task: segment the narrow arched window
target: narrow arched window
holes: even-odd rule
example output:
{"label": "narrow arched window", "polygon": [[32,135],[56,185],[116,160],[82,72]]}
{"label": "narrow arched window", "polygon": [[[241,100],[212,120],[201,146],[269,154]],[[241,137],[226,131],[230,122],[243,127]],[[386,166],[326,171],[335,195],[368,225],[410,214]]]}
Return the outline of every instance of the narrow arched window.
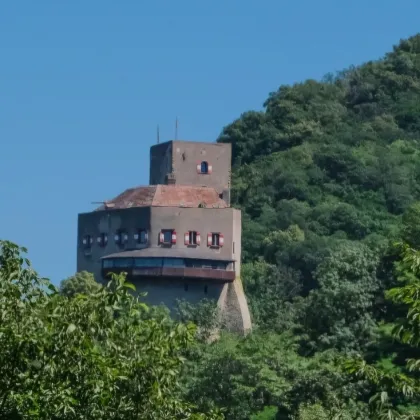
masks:
{"label": "narrow arched window", "polygon": [[208,173],[208,163],[206,161],[202,161],[204,162],[201,162],[201,173]]}

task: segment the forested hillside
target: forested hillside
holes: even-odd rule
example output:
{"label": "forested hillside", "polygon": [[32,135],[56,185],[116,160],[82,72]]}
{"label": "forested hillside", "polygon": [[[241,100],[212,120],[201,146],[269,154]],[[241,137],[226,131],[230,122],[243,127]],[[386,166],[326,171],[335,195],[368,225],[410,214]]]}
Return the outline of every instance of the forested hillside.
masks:
{"label": "forested hillside", "polygon": [[[206,384],[221,383],[227,387],[205,392],[203,387],[200,396],[228,409],[225,416],[230,419],[290,419],[373,418],[376,409],[396,418],[413,409],[412,401],[401,395],[391,395],[395,388],[387,388],[380,408],[368,404],[369,398],[383,388],[352,380],[342,371],[342,360],[357,354],[387,372],[406,373],[405,358],[418,356],[418,350],[396,342],[392,334],[393,325],[406,313],[406,306],[385,299],[386,291],[416,277],[414,266],[406,267],[401,261],[401,249],[394,245],[400,240],[418,249],[420,242],[420,208],[415,204],[420,198],[420,34],[402,42],[382,59],[347,69],[336,75],[327,75],[322,81],[310,80],[290,86],[282,86],[267,98],[263,112],[248,111],[224,129],[218,141],[231,143],[233,150],[233,204],[243,210],[243,280],[251,308],[255,327],[253,337],[241,342],[230,336],[206,352],[204,372],[211,372]],[[197,401],[200,387],[196,382],[193,396]],[[388,412],[390,405],[398,408],[398,412]]]}
{"label": "forested hillside", "polygon": [[[420,199],[420,35],[403,41],[381,60],[369,62],[359,67],[353,67],[336,75],[329,75],[321,82],[310,80],[291,86],[282,86],[265,100],[265,112],[247,112],[224,129],[218,141],[232,143],[234,168],[232,180],[234,204],[243,210],[244,237],[243,242],[247,291],[253,304],[256,321],[262,325],[275,322],[283,324],[290,315],[289,310],[276,321],[279,305],[269,301],[287,292],[288,300],[293,295],[305,297],[336,270],[341,284],[348,280],[363,293],[375,293],[387,284],[389,272],[377,272],[377,260],[390,240],[398,238],[402,215],[412,203]],[[318,341],[333,335],[330,314],[325,314],[324,331],[314,330]],[[338,263],[363,264],[366,279],[355,273],[355,267],[345,276]],[[358,348],[364,343],[358,329],[355,340],[345,343],[345,347]],[[342,305],[343,296],[336,295],[335,303]],[[370,321],[357,328],[369,329]],[[275,313],[268,312],[271,304]],[[354,305],[361,304],[357,298]]]}

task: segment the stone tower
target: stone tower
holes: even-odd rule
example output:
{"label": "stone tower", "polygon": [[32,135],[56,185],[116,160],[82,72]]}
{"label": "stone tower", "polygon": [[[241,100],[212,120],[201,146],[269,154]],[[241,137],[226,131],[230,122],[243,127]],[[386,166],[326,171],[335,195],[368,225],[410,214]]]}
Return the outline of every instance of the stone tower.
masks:
{"label": "stone tower", "polygon": [[177,299],[185,299],[195,304],[203,298],[216,299],[225,323],[230,330],[245,333],[251,329],[250,316],[240,277],[241,247],[241,211],[230,207],[230,188],[231,144],[170,141],[152,146],[150,152],[150,185],[128,189],[99,208],[89,213],[78,214],[77,271],[85,270],[93,273],[98,281],[103,281],[109,272],[125,271],[138,290],[147,292],[146,301],[151,304],[164,303],[169,309],[173,309]]}

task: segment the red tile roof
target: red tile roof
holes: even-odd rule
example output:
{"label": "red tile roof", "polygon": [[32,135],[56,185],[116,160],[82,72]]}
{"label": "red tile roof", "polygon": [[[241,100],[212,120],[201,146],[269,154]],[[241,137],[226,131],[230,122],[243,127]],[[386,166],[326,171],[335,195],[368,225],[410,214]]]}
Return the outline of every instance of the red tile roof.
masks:
{"label": "red tile roof", "polygon": [[[169,207],[198,207],[201,205],[212,208],[224,208],[228,207],[227,203],[221,199],[217,191],[213,188],[208,187],[173,185],[156,185],[154,186],[145,186],[128,189],[113,199],[106,202],[106,207],[110,209],[119,209],[135,207],[146,207],[150,206]],[[104,210],[105,206],[101,206],[96,210]]]}

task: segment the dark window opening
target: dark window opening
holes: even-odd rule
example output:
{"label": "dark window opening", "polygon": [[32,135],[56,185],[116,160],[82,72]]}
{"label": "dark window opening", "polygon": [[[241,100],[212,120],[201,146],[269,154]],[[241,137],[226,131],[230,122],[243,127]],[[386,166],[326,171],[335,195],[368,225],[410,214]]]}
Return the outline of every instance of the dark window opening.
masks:
{"label": "dark window opening", "polygon": [[114,260],[114,267],[121,268],[125,268],[132,267],[132,259],[130,258],[118,258]]}
{"label": "dark window opening", "polygon": [[207,294],[208,292],[208,287],[206,284],[204,288],[204,293]]}
{"label": "dark window opening", "polygon": [[166,267],[177,267],[181,268],[185,267],[185,264],[183,259],[181,258],[163,258],[163,266]]}
{"label": "dark window opening", "polygon": [[92,244],[93,241],[91,236],[89,235],[85,235],[83,238],[82,243],[85,249],[86,248],[90,248]]}
{"label": "dark window opening", "polygon": [[162,230],[161,235],[161,242],[164,244],[171,244],[172,242],[173,230]]}
{"label": "dark window opening", "polygon": [[104,259],[102,264],[103,268],[112,268],[114,263],[114,261],[109,259]]}
{"label": "dark window opening", "polygon": [[108,237],[106,233],[101,233],[98,237],[97,239],[99,246],[104,247],[106,246],[108,241]]}
{"label": "dark window opening", "polygon": [[134,234],[134,238],[138,244],[146,244],[148,241],[147,235],[147,231],[144,229],[139,229],[135,235]]}
{"label": "dark window opening", "polygon": [[201,173],[206,174],[208,173],[208,163],[206,161],[202,161],[204,162],[201,162]]}
{"label": "dark window opening", "polygon": [[115,234],[114,238],[117,245],[121,246],[128,242],[128,236],[127,232],[123,231],[120,231]]}
{"label": "dark window opening", "polygon": [[195,231],[190,231],[189,234],[189,244],[192,245],[197,245],[197,232]]}
{"label": "dark window opening", "polygon": [[103,268],[122,267],[152,268],[159,267],[175,267],[199,268],[219,270],[226,270],[228,263],[225,261],[199,259],[185,258],[175,258],[148,257],[144,258],[109,258],[103,260]]}
{"label": "dark window opening", "polygon": [[220,244],[220,235],[217,233],[212,233],[212,246],[214,246],[218,247]]}
{"label": "dark window opening", "polygon": [[149,268],[158,267],[162,267],[163,263],[163,259],[161,258],[155,258],[151,257],[153,258],[136,258],[134,261],[134,266],[137,267],[145,267]]}
{"label": "dark window opening", "polygon": [[227,268],[227,262],[223,261],[208,260],[194,259],[185,259],[185,265],[186,267],[197,268],[204,268],[211,269],[226,270]]}

